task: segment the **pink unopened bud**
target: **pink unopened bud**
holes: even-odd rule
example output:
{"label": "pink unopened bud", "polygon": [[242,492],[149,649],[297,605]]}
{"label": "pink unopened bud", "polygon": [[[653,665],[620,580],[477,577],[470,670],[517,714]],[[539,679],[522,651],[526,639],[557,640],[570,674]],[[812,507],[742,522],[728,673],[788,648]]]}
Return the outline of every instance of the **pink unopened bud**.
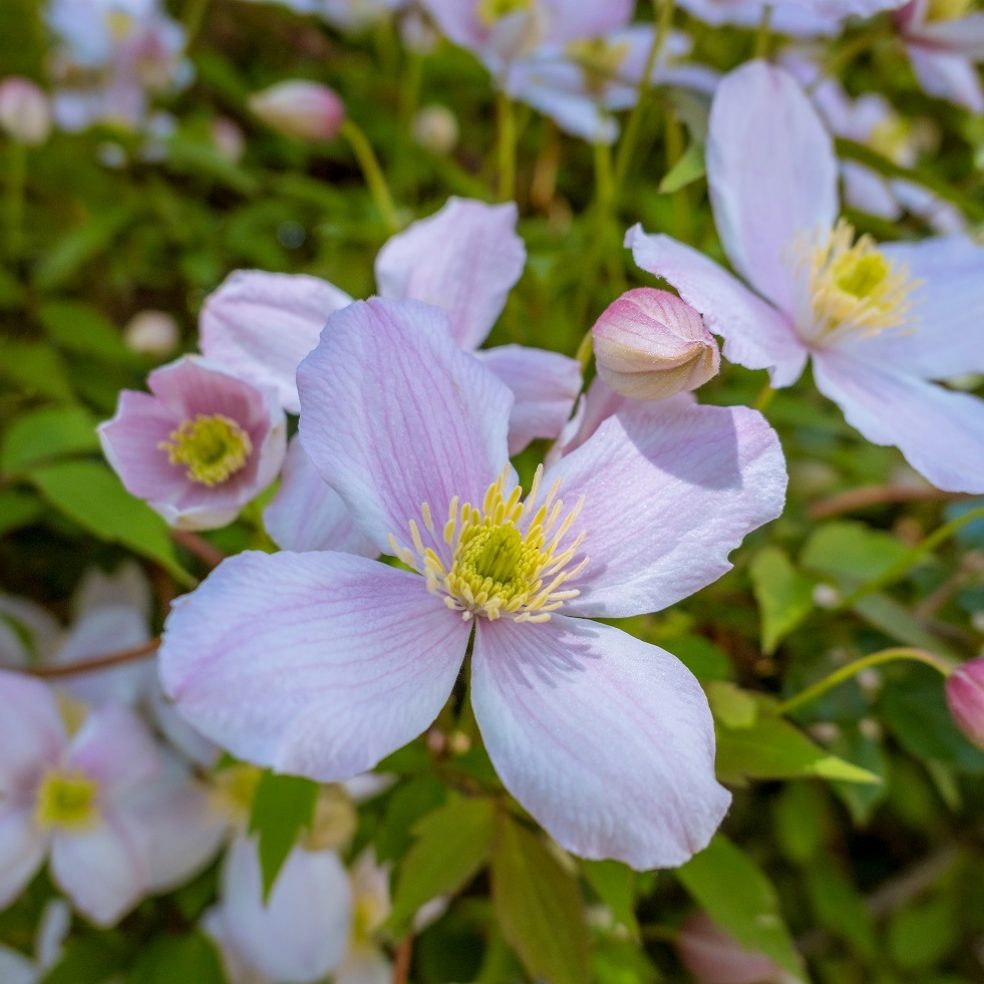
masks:
{"label": "pink unopened bud", "polygon": [[282,134],[306,140],[331,139],[337,135],[345,118],[345,107],[338,95],[329,87],[314,82],[299,80],[280,82],[249,97],[249,108],[265,123]]}
{"label": "pink unopened bud", "polygon": [[176,349],[180,339],[180,332],[176,321],[169,313],[156,310],[143,310],[135,314],[124,327],[124,340],[129,348],[137,353],[158,357],[167,356]]}
{"label": "pink unopened bud", "polygon": [[946,680],[946,696],[952,716],[963,733],[975,744],[984,748],[984,656],[962,663]]}
{"label": "pink unopened bud", "polygon": [[649,288],[637,288],[624,293],[602,313],[592,330],[598,374],[609,387],[625,397],[641,400],[660,400],[680,392],[695,389],[717,374],[719,367],[719,353],[717,345],[698,312],[678,297],[668,292]]}
{"label": "pink unopened bud", "polygon": [[693,915],[685,922],[676,940],[677,954],[682,964],[700,984],[775,984],[795,980],[763,954],[746,950],[707,915],[702,912]]}
{"label": "pink unopened bud", "polygon": [[31,146],[41,145],[47,138],[51,129],[51,112],[49,100],[43,90],[30,80],[19,76],[11,76],[0,82],[0,127],[15,142]]}
{"label": "pink unopened bud", "polygon": [[236,164],[241,158],[245,149],[245,137],[242,130],[237,123],[226,117],[219,117],[212,123],[212,137],[216,148],[225,159]]}

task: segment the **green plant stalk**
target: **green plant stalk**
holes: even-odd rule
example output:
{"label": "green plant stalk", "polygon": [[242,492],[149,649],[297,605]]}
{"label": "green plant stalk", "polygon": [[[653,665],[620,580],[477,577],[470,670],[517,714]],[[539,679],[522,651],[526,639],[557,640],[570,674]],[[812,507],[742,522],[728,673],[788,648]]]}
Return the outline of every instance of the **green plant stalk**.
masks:
{"label": "green plant stalk", "polygon": [[941,658],[925,650],[908,647],[894,647],[870,654],[838,669],[826,677],[778,705],[777,712],[781,714],[787,714],[808,703],[868,668],[896,661],[913,661],[922,663],[935,669],[945,677],[953,673],[953,667]]}
{"label": "green plant stalk", "polygon": [[17,142],[11,142],[9,146],[7,179],[5,187],[5,206],[4,213],[7,257],[15,261],[21,253],[24,203],[27,171],[27,146]]}
{"label": "green plant stalk", "polygon": [[348,142],[357,160],[377,208],[384,219],[391,233],[399,231],[401,226],[397,212],[384,175],[371,145],[362,130],[352,120],[348,119],[342,124],[339,132]]}
{"label": "green plant stalk", "polygon": [[400,185],[404,193],[408,192],[412,201],[417,197],[417,182],[416,155],[413,151],[413,125],[418,110],[423,74],[423,59],[418,53],[411,51],[407,53],[404,78],[401,86],[399,100],[399,112],[400,124],[397,131],[395,161],[400,170],[401,181]]}
{"label": "green plant stalk", "polygon": [[672,23],[674,11],[674,0],[653,0],[654,12],[657,24],[653,42],[648,53],[643,74],[639,83],[636,102],[632,109],[617,151],[614,174],[615,195],[620,197],[639,135],[645,107],[645,98],[650,89],[650,78],[665,45]]}
{"label": "green plant stalk", "polygon": [[209,4],[209,0],[188,0],[182,13],[182,22],[185,33],[185,50],[189,50],[199,34],[204,23],[206,14]]}
{"label": "green plant stalk", "polygon": [[499,201],[506,202],[515,200],[517,131],[513,104],[508,95],[500,90],[496,95],[497,135],[497,168],[498,182],[497,193]]}
{"label": "green plant stalk", "polygon": [[757,29],[753,57],[756,59],[767,58],[770,54],[772,38],[771,26],[773,9],[771,5],[766,5],[763,9],[762,15]]}

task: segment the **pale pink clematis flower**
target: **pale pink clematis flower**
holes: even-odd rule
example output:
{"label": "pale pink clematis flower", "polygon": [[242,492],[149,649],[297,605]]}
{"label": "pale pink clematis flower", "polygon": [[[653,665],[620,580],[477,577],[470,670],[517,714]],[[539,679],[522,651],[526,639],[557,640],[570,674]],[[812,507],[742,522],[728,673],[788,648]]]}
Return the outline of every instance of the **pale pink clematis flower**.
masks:
{"label": "pale pink clematis flower", "polygon": [[162,681],[188,720],[242,759],[328,782],[363,773],[431,724],[453,691],[472,633],[471,692],[474,711],[489,754],[504,784],[563,847],[586,857],[615,857],[639,868],[677,865],[707,843],[731,799],[713,776],[713,725],[701,687],[680,661],[594,618],[622,617],[665,608],[728,571],[728,555],[748,532],[781,513],[787,476],[776,436],[758,413],[742,408],[716,408],[704,418],[673,417],[657,428],[629,408],[604,422],[592,437],[537,478],[524,501],[508,459],[507,426],[512,396],[496,376],[454,344],[445,312],[420,302],[373,299],[332,314],[317,347],[298,370],[302,443],[323,478],[338,491],[378,550],[396,555],[410,570],[336,552],[241,554],[222,563],[195,592],[177,601],[167,621],[161,652]]}
{"label": "pale pink clematis flower", "polygon": [[984,112],[984,93],[976,65],[984,60],[984,11],[973,11],[973,0],[911,0],[896,13],[895,22],[907,50],[912,67],[922,88],[929,94],[962,106],[977,114]]}
{"label": "pale pink clematis flower", "polygon": [[15,142],[28,146],[35,146],[45,143],[51,130],[51,110],[48,98],[44,91],[32,80],[19,76],[10,76],[0,80],[0,130]]}
{"label": "pale pink clematis flower", "polygon": [[[160,796],[165,761],[147,730],[129,710],[111,704],[90,712],[78,732],[71,736],[65,728],[54,692],[38,680],[16,673],[0,672],[0,748],[0,907],[12,902],[49,856],[53,879],[80,912],[99,925],[113,925],[158,881],[166,881],[161,863],[165,846],[157,837],[169,813],[170,800]],[[148,809],[149,797],[157,809]]]}
{"label": "pale pink clematis flower", "polygon": [[188,356],[150,373],[147,383],[153,395],[126,390],[121,393],[116,416],[98,427],[104,453],[130,494],[144,499],[173,526],[185,529],[206,529],[224,526],[236,517],[240,509],[273,481],[280,469],[286,450],[286,417],[271,389],[243,380],[199,357]]}
{"label": "pale pink clematis flower", "polygon": [[719,234],[727,256],[750,287],[700,253],[664,235],[648,235],[637,225],[625,239],[640,267],[667,279],[725,341],[724,357],[753,369],[768,368],[774,387],[791,385],[811,358],[817,388],[841,407],[848,421],[873,443],[897,446],[915,469],[938,487],[951,491],[984,492],[984,401],[935,385],[930,381],[984,369],[984,320],[980,316],[984,283],[984,249],[960,236],[876,245],[868,236],[855,242],[851,226],[838,221],[837,164],[829,134],[796,82],[784,70],[753,61],[723,79],[712,106],[707,153],[708,182]]}
{"label": "pale pink clematis flower", "polygon": [[851,17],[870,17],[882,11],[899,7],[905,0],[781,0],[769,3],[764,0],[679,0],[680,6],[689,13],[709,24],[717,26],[727,24],[755,29],[761,23],[766,7],[771,8],[771,26],[776,33],[798,37],[829,36],[839,34],[845,20]]}
{"label": "pale pink clematis flower", "polygon": [[784,970],[762,953],[745,949],[728,933],[704,913],[700,912],[689,917],[682,927],[674,944],[680,961],[698,984],[798,984],[799,979]]}
{"label": "pale pink clematis flower", "polygon": [[254,114],[271,128],[285,135],[305,140],[329,140],[337,136],[345,119],[345,106],[336,92],[329,87],[312,81],[300,80],[286,80],[249,96],[248,106]]}
{"label": "pale pink clematis flower", "polygon": [[962,664],[946,679],[946,697],[953,719],[969,740],[979,747],[984,748],[984,658],[978,657]]}

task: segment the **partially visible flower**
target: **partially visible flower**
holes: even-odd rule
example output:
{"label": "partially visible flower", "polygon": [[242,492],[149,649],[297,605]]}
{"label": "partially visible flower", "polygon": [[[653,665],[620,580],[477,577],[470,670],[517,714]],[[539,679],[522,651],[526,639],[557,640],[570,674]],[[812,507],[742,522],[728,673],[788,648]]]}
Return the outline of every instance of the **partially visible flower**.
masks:
{"label": "partially visible flower", "polygon": [[223,866],[219,905],[206,912],[203,927],[219,948],[230,984],[313,984],[337,968],[344,958],[352,920],[352,893],[348,877],[336,853],[330,850],[311,851],[295,845],[280,871],[267,901],[263,901],[263,887],[257,846],[254,840],[241,835],[232,843]]}
{"label": "partially visible flower", "polygon": [[359,774],[425,730],[452,694],[472,632],[471,698],[485,746],[505,786],[565,849],[591,858],[614,857],[640,868],[678,865],[708,842],[731,798],[715,780],[713,725],[701,687],[682,662],[594,617],[616,618],[663,609],[721,576],[729,567],[728,555],[748,532],[782,512],[786,475],[778,440],[759,413],[742,408],[703,408],[705,415],[675,415],[653,428],[646,412],[627,408],[605,421],[588,441],[536,477],[525,500],[507,456],[510,391],[474,357],[456,347],[444,311],[414,300],[356,302],[330,317],[317,347],[298,369],[303,447],[326,482],[339,493],[377,549],[398,557],[408,570],[342,552],[244,553],[223,562],[200,587],[173,607],[162,639],[161,668],[164,687],[190,721],[242,759],[328,782]]}
{"label": "partially visible flower", "polygon": [[797,980],[762,953],[745,949],[728,933],[704,913],[700,912],[689,917],[682,927],[675,941],[676,950],[681,963],[699,984],[783,984]]}
{"label": "partially visible flower", "polygon": [[316,15],[329,24],[343,31],[358,33],[385,19],[405,5],[409,0],[272,0],[280,5],[300,14]]}
{"label": "partially visible flower", "polygon": [[44,91],[31,80],[17,76],[10,76],[0,81],[0,127],[14,142],[30,146],[40,145],[47,139],[51,129],[51,111],[48,98]]}
{"label": "partially visible flower", "polygon": [[162,311],[148,309],[137,312],[127,323],[124,328],[124,341],[130,349],[141,354],[157,357],[163,357],[172,353],[179,346],[180,334],[176,320],[169,314]]}
{"label": "partially visible flower", "polygon": [[72,916],[69,905],[61,898],[51,898],[42,910],[35,938],[33,956],[29,957],[18,951],[0,944],[0,980],[5,984],[40,984],[61,956],[63,944],[70,929]]}
{"label": "partially visible flower", "polygon": [[231,523],[242,507],[272,482],[281,468],[286,448],[286,422],[283,411],[271,390],[238,378],[198,357],[184,357],[151,373],[147,381],[153,395],[126,390],[121,395],[116,416],[98,427],[104,452],[130,494],[144,499],[172,525],[183,529],[208,529]]}
{"label": "partially visible flower", "polygon": [[392,968],[388,958],[380,945],[379,933],[390,913],[389,870],[387,865],[379,865],[371,847],[364,850],[355,861],[349,873],[352,890],[353,910],[352,926],[344,960],[333,977],[334,984],[388,984],[392,979]]}
{"label": "partially visible flower", "polygon": [[212,137],[216,147],[221,155],[230,162],[236,163],[241,159],[245,149],[245,138],[242,128],[233,120],[227,117],[219,117],[212,123]]}
{"label": "partially visible flower", "polygon": [[845,20],[851,16],[869,17],[883,10],[897,8],[905,0],[780,0],[774,3],[763,0],[679,0],[681,6],[695,17],[715,26],[726,24],[752,28],[760,24],[766,7],[772,9],[771,26],[775,33],[800,37],[836,35],[841,31]]}
{"label": "partially visible flower", "polygon": [[[510,422],[510,451],[516,454],[534,438],[555,438],[567,419],[582,382],[577,361],[555,352],[515,345],[479,350],[505,305],[509,291],[521,275],[525,261],[525,245],[516,232],[517,208],[513,203],[491,206],[478,201],[453,197],[436,213],[416,222],[384,244],[375,261],[377,291],[381,297],[418,299],[444,309],[449,314],[451,331],[457,344],[483,361],[515,393]],[[328,315],[353,302],[347,293],[318,277],[237,270],[207,299],[201,314],[200,345],[204,354],[220,366],[260,385],[275,387],[285,409],[296,414],[300,407],[295,377],[299,363],[316,345]]]}
{"label": "partially visible flower", "polygon": [[984,11],[973,11],[973,0],[911,0],[896,13],[895,22],[907,50],[912,67],[921,86],[929,94],[962,106],[977,114],[984,112],[984,93],[976,65],[984,59]]}
{"label": "partially visible flower", "polygon": [[627,397],[642,400],[660,400],[679,392],[695,390],[717,374],[719,367],[718,345],[697,311],[674,294],[649,288],[637,288],[627,292],[606,308],[592,328],[593,343],[598,374],[615,391]]}
{"label": "partially visible flower", "polygon": [[337,135],[345,119],[345,106],[335,91],[324,85],[315,82],[300,80],[288,80],[273,85],[250,96],[248,102],[250,108],[255,115],[271,128],[285,135],[305,140],[329,140]]}
{"label": "partially visible flower", "polygon": [[830,135],[796,81],[785,71],[755,60],[723,78],[712,105],[706,156],[709,188],[716,224],[727,257],[749,286],[695,250],[664,235],[646,235],[638,225],[626,237],[639,266],[670,282],[703,316],[711,330],[725,337],[724,356],[751,369],[768,368],[776,388],[794,383],[810,358],[817,388],[841,407],[847,420],[874,444],[898,446],[911,466],[938,487],[949,491],[984,492],[984,401],[935,385],[930,381],[984,368],[984,249],[962,235],[877,245],[869,235],[856,238],[850,224],[838,219],[837,164]]}
{"label": "partially visible flower", "polygon": [[412,130],[415,143],[438,156],[444,156],[451,153],[458,141],[459,129],[457,118],[447,106],[431,104],[421,108],[414,118]]}
{"label": "partially visible flower", "polygon": [[984,657],[980,657],[961,664],[946,680],[946,697],[953,718],[965,735],[975,744],[984,748]]}

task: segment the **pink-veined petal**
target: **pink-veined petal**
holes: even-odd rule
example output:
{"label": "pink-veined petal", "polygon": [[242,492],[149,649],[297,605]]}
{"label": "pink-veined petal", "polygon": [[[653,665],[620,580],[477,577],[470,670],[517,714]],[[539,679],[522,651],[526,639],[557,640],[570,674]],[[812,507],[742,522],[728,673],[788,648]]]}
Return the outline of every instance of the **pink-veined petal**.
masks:
{"label": "pink-veined petal", "polygon": [[0,797],[32,786],[47,767],[57,764],[67,741],[64,727],[53,693],[46,683],[19,673],[0,671],[0,750]]}
{"label": "pink-veined petal", "polygon": [[66,754],[66,762],[70,768],[79,770],[98,783],[101,800],[125,798],[133,787],[155,776],[163,766],[160,751],[148,728],[135,713],[120,705],[107,705],[90,711],[81,728],[73,738]]}
{"label": "pink-veined petal", "polygon": [[700,252],[663,234],[647,234],[637,225],[627,232],[626,245],[632,249],[635,261],[641,268],[662,278],[676,288],[680,296],[700,312],[709,328],[724,338],[723,353],[726,359],[752,369],[768,368],[773,386],[780,387],[794,383],[803,370],[807,357],[807,351],[788,317],[744,286],[738,279]]}
{"label": "pink-veined petal", "polygon": [[496,770],[507,788],[562,847],[586,858],[616,858],[638,869],[677,866],[706,845],[726,812],[731,797],[714,778],[714,726],[703,691],[689,670],[673,656],[610,626],[556,615],[547,623],[481,622],[477,625],[472,670],[472,700],[479,727]]}
{"label": "pink-veined petal", "polygon": [[332,316],[318,346],[297,371],[303,410],[300,426],[301,443],[317,469],[355,513],[357,522],[381,552],[389,552],[388,535],[405,539],[409,520],[420,516],[421,504],[427,502],[438,521],[445,517],[452,496],[477,504],[507,464],[507,427],[512,404],[511,392],[471,355],[457,348],[448,329],[446,314],[419,301],[374,299],[356,303]]}
{"label": "pink-veined petal", "polygon": [[708,182],[718,233],[732,265],[757,291],[786,313],[794,310],[796,295],[792,245],[818,233],[826,235],[838,215],[837,166],[831,138],[809,100],[791,75],[782,69],[757,61],[746,64],[721,79],[712,104],[706,154]]}
{"label": "pink-veined petal", "polygon": [[908,45],[908,52],[912,66],[920,85],[928,94],[964,107],[976,114],[984,113],[984,96],[977,68],[972,60],[963,54],[916,45]]}
{"label": "pink-veined petal", "polygon": [[42,865],[49,838],[34,822],[33,805],[17,805],[5,802],[0,789],[0,909],[4,908],[15,900]]}
{"label": "pink-veined petal", "polygon": [[300,409],[295,380],[296,367],[316,345],[322,328],[331,313],[351,303],[350,296],[327,281],[308,275],[273,273],[250,270],[233,272],[206,300],[200,319],[200,350],[218,365],[256,383],[274,387],[284,408],[295,414]]}
{"label": "pink-veined petal", "polygon": [[464,653],[470,626],[427,591],[422,577],[353,555],[337,553],[266,554],[248,551],[224,561],[195,592],[178,600],[166,623],[160,658],[163,684],[181,712],[200,731],[244,760],[325,781],[344,780],[372,768],[380,759],[420,734],[435,718],[452,690]]}

